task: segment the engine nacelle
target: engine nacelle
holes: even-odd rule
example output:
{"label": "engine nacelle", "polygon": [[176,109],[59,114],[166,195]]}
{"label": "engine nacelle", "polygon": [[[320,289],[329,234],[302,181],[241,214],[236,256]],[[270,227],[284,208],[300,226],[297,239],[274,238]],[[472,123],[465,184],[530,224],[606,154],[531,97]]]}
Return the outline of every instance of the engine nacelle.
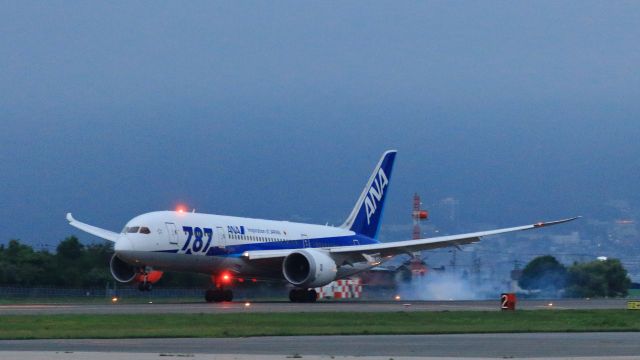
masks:
{"label": "engine nacelle", "polygon": [[307,288],[320,287],[328,284],[335,280],[337,273],[337,266],[334,260],[327,254],[317,250],[309,249],[295,251],[286,256],[283,262],[283,274],[286,280],[297,287]]}
{"label": "engine nacelle", "polygon": [[126,263],[114,254],[111,259],[110,264],[110,270],[113,277],[118,281],[124,283],[128,283],[133,281],[138,273],[138,269],[135,267]]}

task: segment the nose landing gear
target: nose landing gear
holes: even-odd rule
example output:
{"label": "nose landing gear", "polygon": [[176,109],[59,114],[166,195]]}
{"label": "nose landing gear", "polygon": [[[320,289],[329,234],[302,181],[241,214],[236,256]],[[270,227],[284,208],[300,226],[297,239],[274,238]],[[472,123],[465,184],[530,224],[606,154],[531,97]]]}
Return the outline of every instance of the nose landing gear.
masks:
{"label": "nose landing gear", "polygon": [[294,288],[289,292],[289,298],[291,302],[310,303],[315,302],[317,298],[317,293],[314,289],[310,289]]}
{"label": "nose landing gear", "polygon": [[151,291],[153,286],[152,285],[148,278],[149,277],[147,273],[146,272],[142,274],[142,280],[143,281],[139,282],[138,287],[139,291]]}
{"label": "nose landing gear", "polygon": [[152,285],[150,282],[146,282],[146,281],[138,284],[138,287],[139,291],[151,291],[153,286]]}

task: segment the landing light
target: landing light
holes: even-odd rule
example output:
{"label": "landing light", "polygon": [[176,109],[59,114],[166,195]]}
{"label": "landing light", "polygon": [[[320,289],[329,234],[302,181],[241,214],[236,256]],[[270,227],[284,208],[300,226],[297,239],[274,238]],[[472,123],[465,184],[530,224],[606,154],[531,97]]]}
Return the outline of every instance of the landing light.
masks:
{"label": "landing light", "polygon": [[117,303],[119,300],[119,298],[114,296],[111,300],[112,302],[113,303]]}
{"label": "landing light", "polygon": [[393,298],[397,301],[401,300],[401,299],[400,295],[397,295]]}
{"label": "landing light", "polygon": [[249,302],[247,302],[243,305],[246,307],[250,307],[251,305],[251,303]]}

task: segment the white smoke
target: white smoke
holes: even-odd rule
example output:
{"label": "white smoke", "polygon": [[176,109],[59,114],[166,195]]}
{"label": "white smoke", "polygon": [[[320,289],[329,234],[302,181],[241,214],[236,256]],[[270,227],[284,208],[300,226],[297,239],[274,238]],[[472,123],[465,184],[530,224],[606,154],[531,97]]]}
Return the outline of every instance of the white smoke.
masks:
{"label": "white smoke", "polygon": [[399,281],[397,285],[398,292],[402,299],[411,300],[474,300],[495,299],[499,297],[500,293],[506,290],[506,284],[502,284],[498,282],[484,280],[472,282],[468,278],[456,273],[430,271],[424,276],[414,276],[410,282]]}

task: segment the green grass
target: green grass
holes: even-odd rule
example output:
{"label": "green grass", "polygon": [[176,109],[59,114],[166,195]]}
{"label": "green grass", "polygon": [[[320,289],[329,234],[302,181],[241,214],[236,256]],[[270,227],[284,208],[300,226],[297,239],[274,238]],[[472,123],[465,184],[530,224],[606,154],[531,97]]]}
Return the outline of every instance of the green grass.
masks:
{"label": "green grass", "polygon": [[256,313],[222,314],[74,315],[20,315],[0,316],[0,339],[77,338],[136,338],[159,337],[225,337],[307,335],[405,334],[479,333],[484,332],[567,332],[598,331],[640,331],[640,312],[625,310],[536,310],[534,311],[494,312],[462,311],[458,312],[406,312],[384,313]]}
{"label": "green grass", "polygon": [[640,289],[629,289],[629,292],[628,297],[631,298],[640,298]]}

